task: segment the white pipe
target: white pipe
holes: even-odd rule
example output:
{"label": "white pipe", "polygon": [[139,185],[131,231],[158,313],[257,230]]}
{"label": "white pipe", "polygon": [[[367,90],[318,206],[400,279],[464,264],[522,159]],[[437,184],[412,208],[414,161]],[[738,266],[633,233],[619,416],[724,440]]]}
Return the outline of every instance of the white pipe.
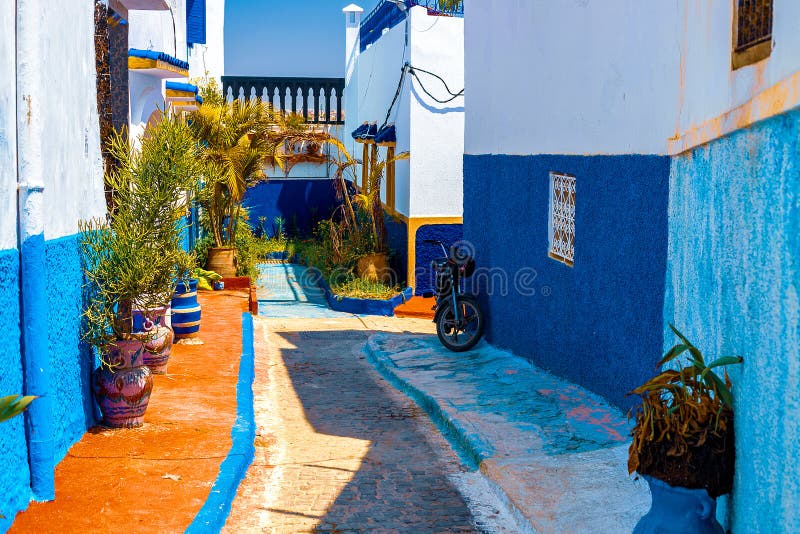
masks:
{"label": "white pipe", "polygon": [[44,69],[42,43],[45,38],[41,22],[51,8],[46,0],[16,0],[16,97],[18,212],[18,228],[20,259],[22,350],[25,394],[38,396],[27,411],[26,418],[31,484],[34,497],[39,500],[54,500],[54,466],[48,340],[48,309],[46,287],[46,265],[43,218],[43,143],[44,121],[42,111],[46,96],[42,79]]}

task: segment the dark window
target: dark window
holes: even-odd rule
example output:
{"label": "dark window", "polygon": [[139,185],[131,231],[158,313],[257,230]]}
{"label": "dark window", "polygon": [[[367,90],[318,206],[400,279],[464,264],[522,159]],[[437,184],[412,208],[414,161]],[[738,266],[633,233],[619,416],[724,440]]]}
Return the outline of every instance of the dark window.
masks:
{"label": "dark window", "polygon": [[187,42],[189,45],[196,44],[206,44],[206,0],[186,0],[186,11]]}
{"label": "dark window", "polygon": [[736,0],[736,6],[732,65],[734,69],[754,63],[768,57],[771,52],[773,8],[773,0]]}

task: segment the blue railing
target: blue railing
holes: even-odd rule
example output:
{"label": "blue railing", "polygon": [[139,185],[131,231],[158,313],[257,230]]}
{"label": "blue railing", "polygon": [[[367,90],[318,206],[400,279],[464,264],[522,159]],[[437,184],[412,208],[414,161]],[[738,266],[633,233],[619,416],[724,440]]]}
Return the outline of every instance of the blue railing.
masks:
{"label": "blue railing", "polygon": [[[394,27],[405,19],[405,14],[395,3],[388,0],[383,0],[365,17],[360,28],[360,48],[362,52],[371,44],[377,41],[381,36],[384,29]],[[441,0],[403,0],[407,9],[416,6],[426,7],[429,15],[463,17],[464,13],[462,0],[455,8],[443,8]]]}

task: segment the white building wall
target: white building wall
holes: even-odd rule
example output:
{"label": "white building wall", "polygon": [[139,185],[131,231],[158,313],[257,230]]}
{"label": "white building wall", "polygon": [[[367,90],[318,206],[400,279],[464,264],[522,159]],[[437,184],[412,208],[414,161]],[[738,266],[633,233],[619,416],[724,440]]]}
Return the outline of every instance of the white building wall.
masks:
{"label": "white building wall", "polygon": [[159,11],[139,10],[129,10],[129,47],[139,49],[163,52],[182,60],[186,61],[188,56],[186,37],[186,17],[185,0],[167,0],[170,10]]}
{"label": "white building wall", "polygon": [[[464,101],[464,97],[459,97],[448,103],[442,104],[426,95],[415,79],[408,82],[411,116],[410,159],[410,210],[408,215],[412,217],[461,216],[463,211]],[[417,6],[411,9],[410,41],[412,66],[434,73],[444,79],[450,91],[456,93],[464,88],[464,18],[428,16],[425,8]],[[419,77],[427,90],[440,101],[451,98],[439,80],[429,75],[418,73]]]}
{"label": "white building wall", "polygon": [[45,238],[49,240],[77,233],[79,219],[103,216],[106,211],[103,190],[103,169],[99,138],[99,122],[97,110],[93,9],[87,7],[85,0],[64,0],[48,5],[48,12],[42,19],[42,82],[47,91],[45,102],[36,103],[44,120],[44,130],[42,152],[45,189],[44,194],[44,222]]}
{"label": "white building wall", "polygon": [[203,78],[207,75],[217,80],[221,85],[221,76],[225,75],[224,68],[224,20],[225,0],[206,0],[206,44],[195,44],[188,49],[188,57],[190,78]]}
{"label": "white building wall", "polygon": [[[342,138],[352,157],[362,159],[362,145],[353,140],[350,133],[364,121],[377,121],[379,126],[383,123],[397,88],[402,68],[409,54],[404,44],[405,38],[405,24],[398,24],[358,56],[352,80],[357,78],[358,95],[347,94],[354,88],[352,83],[345,87],[346,115],[346,122]],[[410,111],[408,89],[408,81],[389,120],[395,122],[397,138],[396,153],[410,150]],[[402,214],[409,216],[409,161],[397,161],[395,178],[396,188],[396,196],[395,209]],[[381,159],[386,157],[386,148],[379,148]]]}
{"label": "white building wall", "polygon": [[[733,2],[726,0],[712,0],[705,2],[682,0],[678,2],[679,26],[677,34],[681,40],[682,49],[679,71],[678,116],[675,120],[674,137],[682,139],[674,144],[672,152],[676,153],[797,106],[800,102],[800,83],[796,77],[800,67],[800,32],[797,27],[800,20],[800,3],[795,0],[774,0],[773,24],[772,28],[773,46],[770,56],[762,61],[734,70],[730,69],[733,35]],[[735,116],[716,121],[722,115],[743,106],[748,106]],[[757,102],[750,101],[760,95],[765,96]],[[772,93],[763,94],[771,89]]]}
{"label": "white building wall", "polygon": [[16,213],[17,209],[16,176],[16,135],[15,34],[15,0],[0,0],[0,250],[17,248],[17,234]]}
{"label": "white building wall", "polygon": [[[562,0],[482,0],[465,3],[467,109],[465,149],[466,154],[663,154],[675,129],[680,49],[678,26],[680,21],[675,1],[643,2],[639,0]],[[688,0],[692,4],[707,4]]]}
{"label": "white building wall", "polygon": [[[395,165],[395,210],[408,217],[462,216],[462,173],[464,118],[464,100],[460,97],[448,104],[439,104],[425,94],[407,74],[401,93],[389,120],[395,123],[397,138],[396,152],[411,151],[410,160],[397,161]],[[446,81],[451,90],[458,91],[464,87],[464,56],[463,19],[457,18],[428,16],[425,9],[417,6],[410,10],[409,29],[409,45],[405,45],[406,24],[401,23],[392,28],[357,57],[353,77],[345,89],[346,117],[344,140],[353,157],[362,158],[362,146],[350,138],[350,132],[365,121],[382,124],[397,89],[403,64],[408,61],[414,66],[437,74]],[[443,100],[448,94],[436,79],[420,74],[426,87],[436,97]],[[386,157],[386,148],[379,148],[381,160]],[[382,195],[385,202],[385,180]]]}
{"label": "white building wall", "polygon": [[[130,139],[135,144],[147,128],[148,120],[156,119],[161,115],[160,111],[165,109],[164,93],[164,80],[160,78],[141,73],[129,71],[130,118]],[[181,82],[186,81],[181,78]]]}

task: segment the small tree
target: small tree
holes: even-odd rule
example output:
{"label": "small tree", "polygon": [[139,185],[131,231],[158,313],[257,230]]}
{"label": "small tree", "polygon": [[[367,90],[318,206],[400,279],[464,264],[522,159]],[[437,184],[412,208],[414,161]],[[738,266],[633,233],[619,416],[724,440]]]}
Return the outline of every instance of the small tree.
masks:
{"label": "small tree", "polygon": [[177,279],[186,276],[193,264],[193,257],[181,249],[182,220],[195,187],[198,170],[197,146],[185,122],[178,117],[167,116],[148,128],[137,150],[131,149],[126,138],[117,133],[111,143],[111,151],[119,165],[105,177],[114,192],[114,207],[108,218],[80,222],[81,242],[84,256],[89,302],[86,312],[87,326],[84,337],[90,344],[102,348],[132,332],[132,309],[152,310],[169,303]]}

